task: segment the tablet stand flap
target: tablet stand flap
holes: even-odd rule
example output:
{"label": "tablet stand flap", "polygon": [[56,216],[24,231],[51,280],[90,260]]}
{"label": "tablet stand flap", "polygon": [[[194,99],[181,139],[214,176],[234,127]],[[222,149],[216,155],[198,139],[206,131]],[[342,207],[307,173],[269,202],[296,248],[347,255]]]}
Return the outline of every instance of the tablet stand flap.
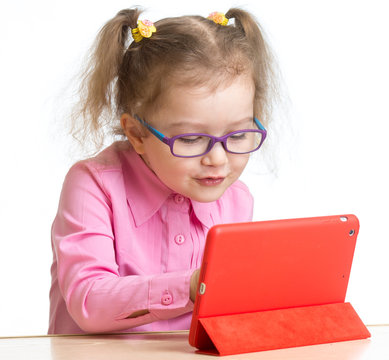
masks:
{"label": "tablet stand flap", "polygon": [[302,346],[368,338],[371,335],[349,302],[332,304],[302,307],[240,314],[210,317],[199,319],[215,348],[201,349],[197,353],[219,355],[225,355]]}

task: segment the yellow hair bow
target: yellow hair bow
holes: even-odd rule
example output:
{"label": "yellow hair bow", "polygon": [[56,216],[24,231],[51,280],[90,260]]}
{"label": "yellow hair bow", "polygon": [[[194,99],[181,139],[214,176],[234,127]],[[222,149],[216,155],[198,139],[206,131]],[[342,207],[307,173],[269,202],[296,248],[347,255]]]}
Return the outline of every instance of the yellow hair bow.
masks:
{"label": "yellow hair bow", "polygon": [[155,31],[156,33],[156,28],[153,23],[149,20],[138,20],[137,24],[138,24],[137,28],[131,30],[133,38],[135,42],[139,42],[144,38],[150,38]]}
{"label": "yellow hair bow", "polygon": [[219,24],[225,26],[227,25],[228,21],[228,20],[223,13],[219,12],[213,12],[206,18],[213,21],[217,24]]}

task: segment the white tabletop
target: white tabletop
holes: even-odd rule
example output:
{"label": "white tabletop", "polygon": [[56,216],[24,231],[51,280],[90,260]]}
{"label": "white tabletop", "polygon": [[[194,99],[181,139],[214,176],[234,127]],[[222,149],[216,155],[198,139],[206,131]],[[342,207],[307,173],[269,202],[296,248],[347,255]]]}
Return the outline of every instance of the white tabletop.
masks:
{"label": "white tabletop", "polygon": [[[0,338],[0,359],[13,360],[26,359],[31,360],[35,359],[44,360],[52,359],[57,360],[69,359],[76,360],[88,360],[151,359],[160,359],[175,360],[215,358],[214,356],[200,355],[195,353],[195,349],[188,344],[188,331],[180,332],[156,333],[137,333],[118,335],[48,336],[32,337],[20,337]],[[306,360],[310,359],[321,360],[347,360],[360,359],[389,360],[389,326],[367,326],[372,335],[370,339],[285,349],[228,356],[222,358],[229,359],[239,359]]]}

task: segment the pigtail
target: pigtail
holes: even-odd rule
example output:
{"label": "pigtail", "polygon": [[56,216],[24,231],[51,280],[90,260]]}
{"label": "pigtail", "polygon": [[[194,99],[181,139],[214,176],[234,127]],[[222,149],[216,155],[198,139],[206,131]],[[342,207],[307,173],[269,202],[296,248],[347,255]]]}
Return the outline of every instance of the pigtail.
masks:
{"label": "pigtail", "polygon": [[224,15],[229,19],[234,19],[234,27],[241,31],[250,49],[250,56],[253,66],[253,72],[258,76],[254,76],[254,80],[256,89],[255,96],[255,101],[256,107],[255,112],[255,116],[260,117],[262,122],[266,124],[271,117],[273,102],[277,102],[277,93],[278,85],[276,80],[278,76],[276,73],[276,62],[270,48],[265,39],[264,32],[254,17],[249,13],[241,9],[236,8],[232,8]]}
{"label": "pigtail", "polygon": [[241,9],[235,8],[231,8],[225,15],[227,19],[234,19],[234,26],[242,31],[249,42],[253,44],[255,48],[263,47],[264,40],[258,24],[251,14]]}
{"label": "pigtail", "polygon": [[81,76],[80,95],[80,100],[73,113],[71,133],[82,145],[86,143],[86,140],[91,139],[98,150],[102,147],[107,128],[111,126],[111,122],[114,115],[116,115],[115,92],[115,84],[127,45],[130,29],[136,27],[137,20],[142,10],[136,9],[123,9],[116,16],[106,23],[100,31],[96,39],[84,71]]}

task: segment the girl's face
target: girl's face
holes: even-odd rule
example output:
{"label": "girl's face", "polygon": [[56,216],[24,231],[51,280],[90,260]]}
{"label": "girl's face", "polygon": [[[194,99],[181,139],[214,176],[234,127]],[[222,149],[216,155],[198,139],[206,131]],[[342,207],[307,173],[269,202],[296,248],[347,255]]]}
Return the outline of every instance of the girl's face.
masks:
{"label": "girl's face", "polygon": [[[146,115],[144,120],[164,135],[170,137],[186,133],[204,133],[216,136],[221,136],[236,130],[253,128],[253,112],[254,90],[253,82],[244,76],[240,76],[228,86],[212,91],[207,87],[193,88],[185,88],[181,87],[173,88],[166,97],[163,107],[156,112]],[[181,158],[172,155],[168,146],[146,130],[147,136],[136,140],[129,138],[135,149],[142,157],[145,162],[166,186],[174,191],[196,201],[203,202],[209,202],[217,200],[231,184],[239,178],[249,159],[249,154],[239,155],[226,152],[221,143],[216,143],[210,152],[202,156],[191,158]]]}

